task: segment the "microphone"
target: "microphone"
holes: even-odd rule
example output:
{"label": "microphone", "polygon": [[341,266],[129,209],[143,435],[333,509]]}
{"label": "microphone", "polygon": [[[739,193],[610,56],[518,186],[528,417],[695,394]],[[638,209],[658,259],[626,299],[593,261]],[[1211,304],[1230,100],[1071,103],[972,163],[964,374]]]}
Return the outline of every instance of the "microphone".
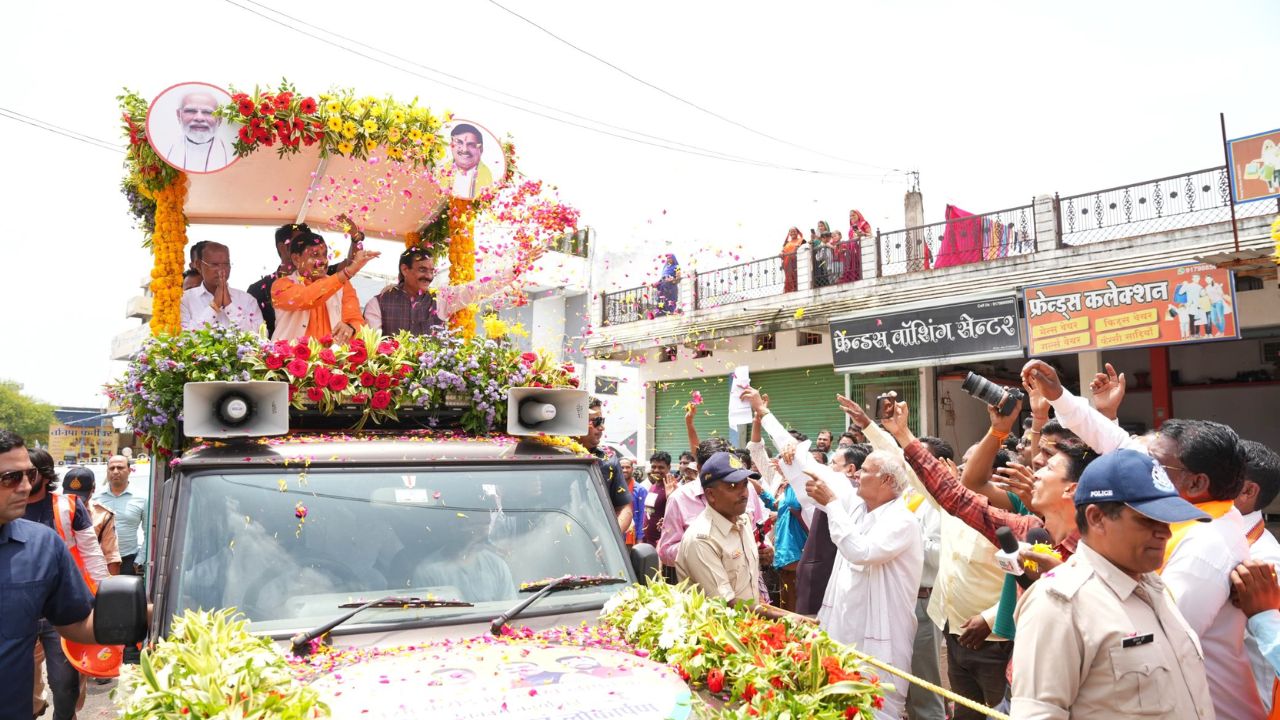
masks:
{"label": "microphone", "polygon": [[995,536],[999,542],[1001,550],[996,553],[996,562],[1005,573],[1015,576],[1017,582],[1024,590],[1030,587],[1032,580],[1024,574],[1020,559],[1018,555],[1021,548],[1020,544],[1009,527],[1005,526],[996,529]]}
{"label": "microphone", "polygon": [[1026,542],[1031,545],[1042,543],[1048,545],[1053,546],[1053,541],[1047,530],[1041,527],[1036,527],[1029,530],[1026,537]]}

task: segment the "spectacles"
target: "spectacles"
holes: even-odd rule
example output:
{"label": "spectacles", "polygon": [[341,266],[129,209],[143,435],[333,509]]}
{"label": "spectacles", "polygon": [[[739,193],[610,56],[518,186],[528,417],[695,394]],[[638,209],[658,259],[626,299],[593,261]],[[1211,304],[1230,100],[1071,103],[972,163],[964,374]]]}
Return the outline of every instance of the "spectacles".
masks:
{"label": "spectacles", "polygon": [[1162,464],[1161,467],[1169,471],[1174,471],[1189,472],[1188,468],[1176,466],[1171,466]]}
{"label": "spectacles", "polygon": [[605,417],[596,417],[595,418],[591,418],[589,422],[592,427],[598,428],[603,426],[605,422]]}
{"label": "spectacles", "polygon": [[28,482],[33,485],[40,476],[40,472],[38,468],[33,467],[23,470],[17,470],[0,473],[0,487],[7,489],[11,489],[17,487],[25,477]]}

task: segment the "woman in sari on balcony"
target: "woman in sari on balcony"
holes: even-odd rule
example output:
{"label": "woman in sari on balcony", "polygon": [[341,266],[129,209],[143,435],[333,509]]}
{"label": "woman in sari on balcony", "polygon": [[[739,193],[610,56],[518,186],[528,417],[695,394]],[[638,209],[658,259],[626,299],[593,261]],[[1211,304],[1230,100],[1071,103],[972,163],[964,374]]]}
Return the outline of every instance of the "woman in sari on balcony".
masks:
{"label": "woman in sari on balcony", "polygon": [[839,246],[837,250],[837,257],[842,266],[842,270],[839,280],[841,284],[857,281],[862,278],[861,255],[861,240],[871,236],[871,225],[858,210],[851,210],[849,216],[849,232],[847,237]]}
{"label": "woman in sari on balcony", "polygon": [[780,254],[784,277],[784,292],[794,292],[798,289],[797,260],[797,250],[806,243],[800,231],[796,226],[789,229]]}
{"label": "woman in sari on balcony", "polygon": [[675,255],[668,253],[665,257],[661,276],[656,287],[658,299],[656,315],[666,315],[676,313],[678,308],[680,269]]}

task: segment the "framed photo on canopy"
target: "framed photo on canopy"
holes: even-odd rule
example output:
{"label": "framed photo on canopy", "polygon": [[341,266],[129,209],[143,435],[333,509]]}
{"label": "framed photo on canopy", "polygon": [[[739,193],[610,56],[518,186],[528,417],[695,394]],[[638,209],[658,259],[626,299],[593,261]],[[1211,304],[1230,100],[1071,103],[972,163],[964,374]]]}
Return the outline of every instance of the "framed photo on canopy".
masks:
{"label": "framed photo on canopy", "polygon": [[488,187],[500,184],[505,176],[505,159],[500,140],[483,125],[469,120],[455,119],[442,127],[442,134],[449,144],[449,159],[441,165],[439,178],[442,189],[456,198],[471,199]]}
{"label": "framed photo on canopy", "polygon": [[239,160],[232,147],[241,124],[227,121],[215,114],[216,109],[231,102],[230,94],[225,90],[212,84],[200,82],[188,82],[171,86],[155,98],[147,115],[147,140],[159,157],[173,167],[186,173],[205,174],[219,172]]}

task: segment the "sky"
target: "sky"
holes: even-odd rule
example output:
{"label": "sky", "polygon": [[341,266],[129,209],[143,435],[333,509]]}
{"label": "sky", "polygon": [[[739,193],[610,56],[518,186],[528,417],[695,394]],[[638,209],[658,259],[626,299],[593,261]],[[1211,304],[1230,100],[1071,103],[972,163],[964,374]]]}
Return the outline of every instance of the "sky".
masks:
{"label": "sky", "polygon": [[[103,140],[120,141],[116,95],[126,86],[150,98],[176,82],[199,81],[245,89],[286,77],[307,95],[345,87],[449,110],[516,138],[522,172],[551,183],[597,232],[597,271],[606,289],[633,286],[656,277],[658,254],[675,251],[686,268],[708,269],[777,253],[788,226],[810,227],[823,218],[839,230],[853,207],[884,231],[902,228],[906,171],[919,171],[927,222],[939,221],[948,202],[976,213],[1026,204],[1034,195],[1083,192],[1222,164],[1219,111],[1233,137],[1280,127],[1273,30],[1280,25],[1280,4],[1273,2],[991,2],[647,2],[476,0],[416,3],[246,0],[20,3],[6,10],[7,41],[0,48],[0,108]],[[0,354],[0,378],[16,380],[34,397],[60,405],[104,405],[101,387],[124,369],[109,360],[110,338],[138,323],[123,316],[152,264],[119,192],[123,156],[0,116],[6,141],[0,191],[9,225],[7,262],[0,265],[0,301],[15,325],[7,335],[24,349]],[[225,241],[234,255],[233,285],[246,286],[276,264],[267,229],[195,226],[188,237]],[[503,6],[659,89],[645,85],[564,44],[505,10]]]}

